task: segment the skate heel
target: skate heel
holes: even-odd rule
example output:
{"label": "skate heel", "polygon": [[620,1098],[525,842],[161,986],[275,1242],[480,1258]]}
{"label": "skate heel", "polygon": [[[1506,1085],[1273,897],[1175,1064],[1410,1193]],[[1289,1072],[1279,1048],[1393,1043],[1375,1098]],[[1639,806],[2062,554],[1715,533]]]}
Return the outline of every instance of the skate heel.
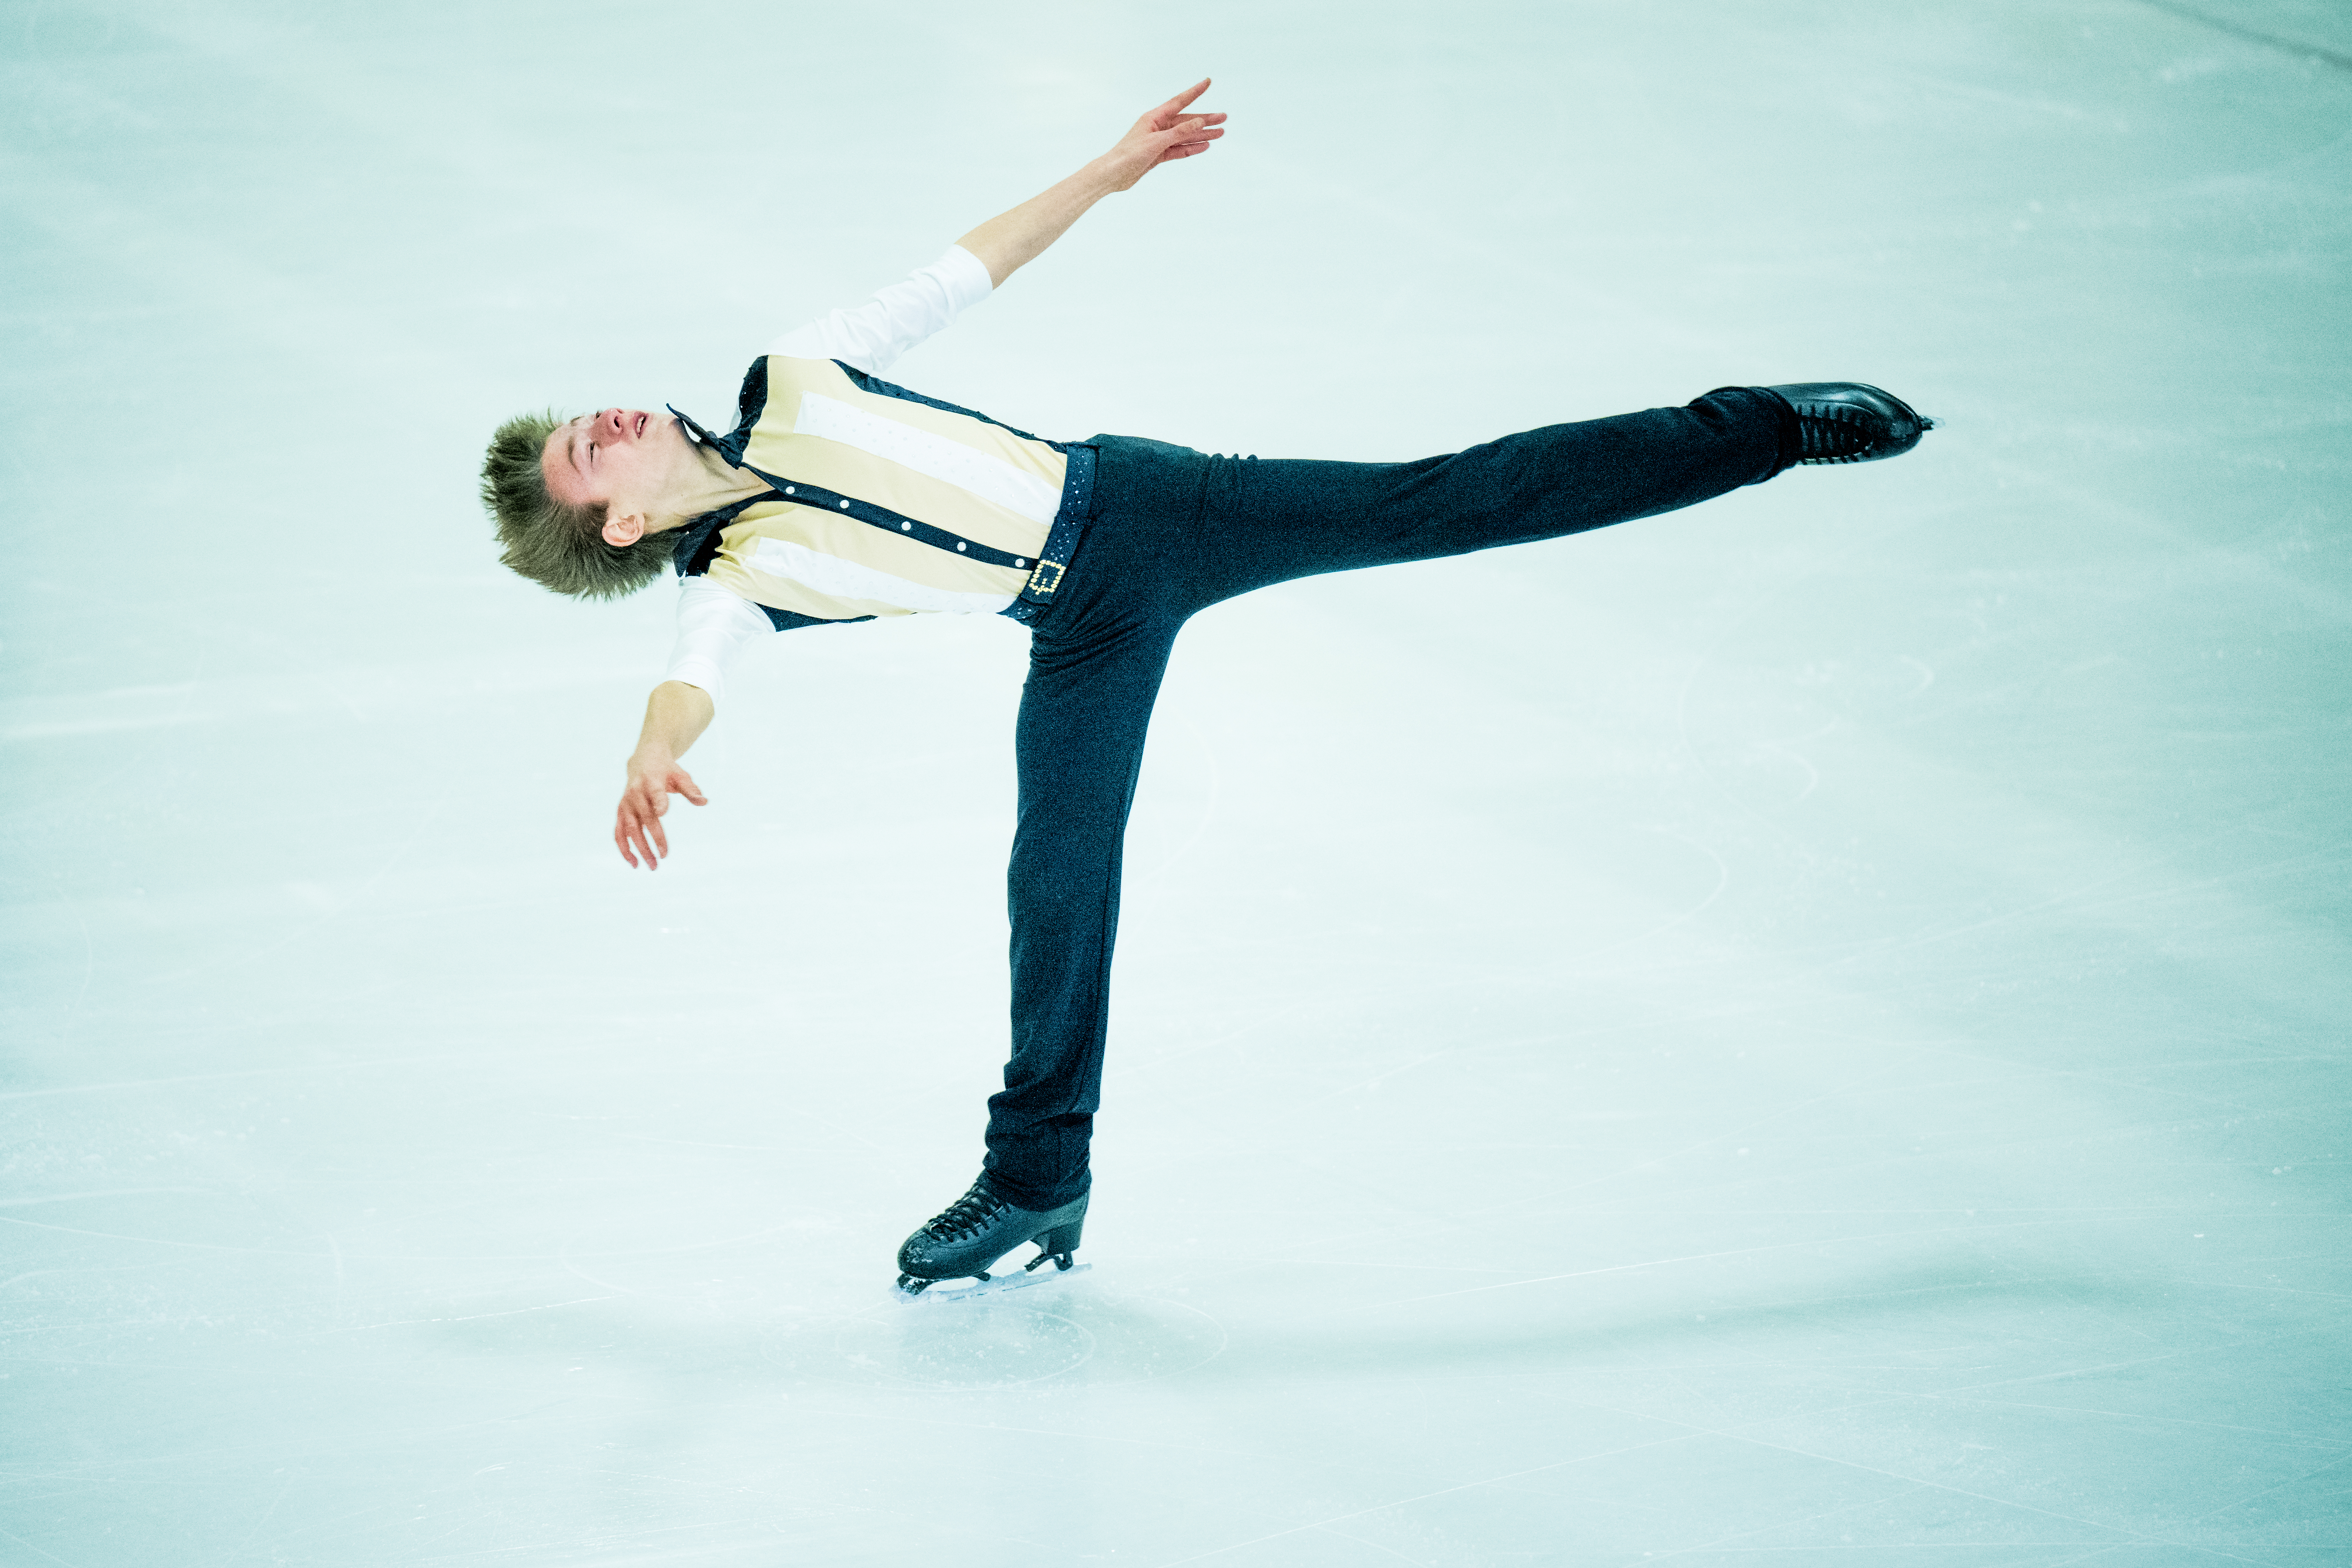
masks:
{"label": "skate heel", "polygon": [[1055,1228],[1032,1239],[1040,1248],[1038,1255],[1024,1265],[1024,1272],[1034,1271],[1050,1259],[1059,1270],[1066,1271],[1073,1267],[1071,1256],[1081,1243],[1084,1221],[1082,1216],[1078,1219]]}

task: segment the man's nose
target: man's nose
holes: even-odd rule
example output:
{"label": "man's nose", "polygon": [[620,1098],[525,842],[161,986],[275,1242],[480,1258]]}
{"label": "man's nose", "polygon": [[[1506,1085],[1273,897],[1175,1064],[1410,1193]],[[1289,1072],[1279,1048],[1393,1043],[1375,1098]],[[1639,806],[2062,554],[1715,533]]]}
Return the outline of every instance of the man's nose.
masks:
{"label": "man's nose", "polygon": [[616,407],[604,410],[599,420],[604,428],[614,436],[625,437],[628,433],[629,422],[625,410]]}

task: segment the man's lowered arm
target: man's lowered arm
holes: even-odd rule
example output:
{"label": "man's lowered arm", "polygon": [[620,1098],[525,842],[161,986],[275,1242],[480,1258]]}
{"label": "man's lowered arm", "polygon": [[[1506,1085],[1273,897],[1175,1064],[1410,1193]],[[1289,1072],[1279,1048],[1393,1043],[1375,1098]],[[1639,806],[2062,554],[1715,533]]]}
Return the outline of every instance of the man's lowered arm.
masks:
{"label": "man's lowered arm", "polygon": [[[1103,195],[1130,188],[1159,163],[1198,155],[1223,134],[1224,113],[1190,114],[1187,110],[1212,84],[1207,78],[1141,116],[1112,149],[1046,191],[971,230],[957,243],[987,268],[992,288],[1049,247]],[[678,760],[713,721],[716,704],[710,690],[687,681],[670,679],[653,689],[638,742],[626,765],[626,784],[616,813],[614,842],[630,865],[654,870],[669,850],[661,820],[674,794],[698,806],[708,802]],[[815,353],[798,345],[784,349],[776,352]],[[825,358],[840,351],[824,348]]]}
{"label": "man's lowered arm", "polygon": [[618,809],[614,840],[629,864],[655,870],[668,849],[661,821],[673,793],[698,806],[708,802],[678,760],[710,723],[716,709],[712,697],[701,688],[675,679],[657,684],[650,695],[638,744],[626,764],[626,784]]}

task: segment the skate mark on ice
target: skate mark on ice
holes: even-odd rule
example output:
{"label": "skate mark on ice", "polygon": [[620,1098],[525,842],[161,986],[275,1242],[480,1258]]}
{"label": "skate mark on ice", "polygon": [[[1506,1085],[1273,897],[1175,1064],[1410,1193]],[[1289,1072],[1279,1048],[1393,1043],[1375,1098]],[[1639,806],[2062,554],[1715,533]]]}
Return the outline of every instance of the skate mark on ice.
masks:
{"label": "skate mark on ice", "polygon": [[1438,1499],[1657,1447],[1690,1442],[1696,1433],[1685,1433],[1627,1445],[1396,1499],[1215,1548],[1160,1564],[1159,1568],[1175,1568],[1306,1532],[1324,1531],[1328,1526]]}
{"label": "skate mark on ice", "polygon": [[[1034,1288],[954,1300],[926,1307],[921,1298],[880,1302],[837,1324],[828,1349],[837,1369],[814,1374],[834,1381],[945,1393],[1043,1384],[1080,1374],[1087,1389],[1141,1384],[1194,1373],[1226,1353],[1232,1334],[1214,1314],[1164,1296],[1108,1297],[1092,1284],[1082,1291],[1049,1291],[1042,1301]],[[764,1359],[814,1373],[787,1354],[780,1339],[762,1345]]]}
{"label": "skate mark on ice", "polygon": [[[324,1261],[347,1256],[353,1260],[371,1262],[544,1262],[568,1266],[566,1254],[515,1252],[494,1249],[470,1253],[374,1253],[220,1243],[99,1231],[0,1215],[0,1225],[195,1251],[260,1257],[296,1258]],[[615,1249],[575,1255],[593,1258],[673,1256],[750,1244],[799,1228],[788,1223],[735,1236],[667,1247]]]}
{"label": "skate mark on ice", "polygon": [[2230,1501],[2184,1521],[2189,1524],[2200,1523],[2218,1515],[2235,1511],[2273,1492],[2305,1483],[2352,1459],[2352,1454],[2341,1455],[2305,1473],[2289,1478],[2262,1490]]}
{"label": "skate mark on ice", "polygon": [[1675,730],[1683,752],[1692,769],[1727,804],[1777,832],[1786,832],[1732,792],[1699,751],[1693,739],[1690,710],[1693,693],[1701,677],[1717,665],[1719,654],[1752,618],[1772,604],[1817,575],[1825,564],[1851,552],[1847,548],[1824,549],[1807,561],[1790,567],[1781,579],[1747,602],[1694,659],[1678,689],[1675,702]]}
{"label": "skate mark on ice", "polygon": [[60,1564],[62,1568],[85,1568],[84,1564],[71,1562],[55,1555],[1,1529],[0,1541],[6,1541],[33,1552],[50,1563]]}
{"label": "skate mark on ice", "polygon": [[1277,1025],[1307,1009],[1310,1004],[1303,1000],[1283,1005],[1223,1032],[1146,1057],[1122,1068],[1122,1074],[1132,1077],[1186,1060],[1202,1052],[1238,1042]]}
{"label": "skate mark on ice", "polygon": [[565,1256],[561,1261],[561,1266],[569,1273],[578,1279],[620,1296],[643,1297],[648,1292],[596,1276],[581,1268],[574,1259]]}
{"label": "skate mark on ice", "polygon": [[1782,805],[1789,807],[1801,803],[1814,792],[1821,781],[1820,770],[1803,754],[1792,748],[1826,737],[1839,728],[1842,720],[1832,719],[1817,729],[1788,741],[1760,741],[1754,743],[1754,749],[1768,757],[1782,758],[1793,763],[1804,771],[1806,781],[1796,795]]}
{"label": "skate mark on ice", "polygon": [[1360,1545],[1399,1561],[1413,1564],[1415,1568],[1426,1568],[1419,1560],[1409,1557],[1382,1544],[1340,1531],[1328,1524],[1319,1524],[1312,1527],[1316,1533],[1331,1536]]}
{"label": "skate mark on ice", "polygon": [[84,945],[84,965],[82,974],[73,999],[68,1005],[60,1021],[58,1040],[58,1045],[70,1045],[81,1005],[87,995],[95,970],[95,946],[89,931],[88,921],[78,903],[73,906],[74,915]]}
{"label": "skate mark on ice", "polygon": [[1568,1184],[1555,1190],[1570,1194],[1603,1183],[1621,1181],[1644,1170],[1654,1168],[1751,1132],[1795,1112],[1843,1100],[1863,1087],[1896,1071],[1902,1064],[1893,1063],[1841,1083],[1820,1093],[1778,1106],[1762,1114],[1672,1150]]}
{"label": "skate mark on ice", "polygon": [[[1644,1554],[1646,1560],[1662,1561],[1696,1552],[1720,1551],[1734,1543],[1762,1536],[1795,1531],[1801,1526],[1818,1524],[1843,1515],[1881,1509],[1927,1491],[1925,1485],[1914,1485],[1884,1496],[1874,1497],[1802,1515],[1779,1520],[1752,1529],[1735,1531],[1687,1546],[1659,1550]],[[1777,1554],[1790,1549],[1766,1547],[1758,1550]],[[2095,1549],[2102,1552],[2116,1549],[2105,1544]],[[1868,1405],[1839,1408],[1869,1408]]]}
{"label": "skate mark on ice", "polygon": [[0,1207],[16,1207],[100,1198],[167,1194],[219,1197],[225,1194],[212,1189],[173,1186],[170,1187],[100,1190],[32,1197],[0,1199]]}
{"label": "skate mark on ice", "polygon": [[296,1477],[289,1473],[279,1487],[276,1494],[235,1548],[225,1556],[216,1560],[217,1568],[224,1568],[244,1555],[256,1536],[274,1514],[295,1482]]}
{"label": "skate mark on ice", "polygon": [[2187,21],[2297,58],[2319,61],[2341,70],[2352,70],[2352,55],[2252,28],[2214,16],[2172,0],[2138,0],[2141,5]]}
{"label": "skate mark on ice", "polygon": [[[942,1309],[918,1310],[917,1302],[885,1302],[835,1331],[832,1347],[837,1361],[866,1374],[845,1381],[888,1384],[941,1393],[1028,1386],[1066,1375],[1092,1361],[1097,1349],[1094,1333],[1066,1316],[1016,1299],[984,1297],[951,1302]],[[1003,1357],[1003,1370],[986,1365],[992,1354]],[[1055,1364],[1033,1371],[1040,1358],[1052,1358]]]}
{"label": "skate mark on ice", "polygon": [[320,1338],[333,1334],[353,1333],[394,1327],[458,1323],[523,1315],[619,1299],[617,1295],[605,1295],[490,1312],[453,1316],[384,1321],[322,1331],[308,1337]]}
{"label": "skate mark on ice", "polygon": [[2115,1225],[2146,1218],[2144,1215],[2135,1213],[2091,1218],[2077,1215],[2038,1221],[2012,1221],[1994,1227],[1973,1224],[1925,1226],[1848,1235],[1827,1239],[1816,1237],[1692,1254],[1641,1258],[1555,1274],[1378,1301],[1351,1304],[1327,1310],[1367,1311],[1458,1297],[1692,1263],[1887,1241],[1908,1241],[1941,1236],[1982,1237],[1985,1234],[2073,1226]]}
{"label": "skate mark on ice", "polygon": [[1179,721],[1205,767],[1208,781],[1205,795],[1197,810],[1191,832],[1178,847],[1166,853],[1139,881],[1144,886],[1156,881],[1169,869],[1189,856],[1203,837],[1213,818],[1222,792],[1222,771],[1218,765],[1216,751],[1196,723],[1188,717],[1180,717]]}
{"label": "skate mark on ice", "polygon": [[1222,1444],[1175,1441],[1134,1436],[1118,1431],[1026,1426],[1005,1422],[956,1419],[900,1410],[873,1410],[851,1405],[827,1411],[828,1419],[856,1419],[886,1424],[891,1427],[918,1426],[940,1431],[1045,1437],[1085,1445],[1108,1445],[1198,1456],[1273,1461],[1287,1457],[1279,1450],[1246,1449]]}
{"label": "skate mark on ice", "polygon": [[[1946,1044],[1920,1043],[1912,1048],[1970,1060],[1998,1063],[2014,1069],[2011,1077],[2020,1081],[2039,1079],[2088,1083],[2145,1094],[2181,1100],[2215,1110],[2227,1110],[2248,1119],[2263,1121],[2305,1115],[2300,1109],[2270,1107],[2222,1099],[2209,1092],[2173,1089],[2151,1082],[2126,1079],[2079,1068],[2050,1068]],[[2236,1067],[2240,1063],[2196,1064],[2151,1063],[2147,1071],[2187,1070],[2200,1066]],[[2035,1146],[2045,1140],[2004,1140],[1986,1146],[1993,1150]]]}
{"label": "skate mark on ice", "polygon": [[[2056,913],[2079,916],[2123,910],[2160,900],[2225,888],[2231,884],[2320,865],[2332,871],[2352,845],[2349,840],[2329,844],[2252,867],[2161,885],[2094,902],[2091,896],[2148,872],[2162,869],[2179,858],[2179,850],[2161,858],[2149,858],[2082,884],[1963,923],[1924,931],[1893,942],[1876,945],[1829,961],[1806,975],[1822,978],[1863,958],[1878,959],[1976,934],[2035,916]],[[2210,849],[2238,831],[2231,827],[2190,843],[2190,850]]]}
{"label": "skate mark on ice", "polygon": [[1702,855],[1714,865],[1717,876],[1714,886],[1696,903],[1637,932],[1615,938],[1548,961],[1531,971],[1538,975],[1572,973],[1577,967],[1606,956],[1637,947],[1698,917],[1720,899],[1732,879],[1727,862],[1710,847],[1673,829],[1652,824],[1643,830],[1657,837],[1671,839]]}
{"label": "skate mark on ice", "polygon": [[[789,1151],[802,1146],[796,1143],[745,1143],[662,1136],[604,1125],[621,1120],[622,1112],[586,1114],[533,1109],[525,1113],[531,1117],[587,1127],[613,1141],[667,1146],[768,1152]],[[843,1121],[789,1104],[767,1112],[772,1116],[787,1117],[822,1131],[878,1152],[889,1152],[884,1144],[859,1132]]]}
{"label": "skate mark on ice", "polygon": [[[1588,1398],[1578,1402],[1590,1408],[1635,1419],[1644,1419],[1684,1427],[1689,1435],[1709,1436],[1904,1482],[1909,1489],[1936,1491],[2031,1513],[2085,1529],[2126,1537],[2123,1544],[2172,1545],[2178,1543],[2122,1526],[2106,1524],[2017,1500],[1994,1496],[1943,1482],[1754,1436],[1745,1428],[1780,1420],[1779,1415],[1759,1417],[1757,1422],[1717,1428],[1654,1413],[1628,1411]],[[1895,1395],[1889,1399],[1866,1401],[1845,1408],[1857,1409],[1900,1402],[1906,1395]]]}
{"label": "skate mark on ice", "polygon": [[366,906],[372,895],[389,874],[410,853],[457,795],[454,786],[435,798],[420,814],[408,834],[389,850],[374,869],[360,878],[352,892],[339,906],[314,912],[275,941],[257,946],[240,946],[231,957],[209,959],[152,975],[137,983],[142,985],[164,985],[202,976],[212,977],[253,964],[299,942],[314,940],[345,916]]}
{"label": "skate mark on ice", "polygon": [[1427,1053],[1412,1060],[1381,1071],[1371,1077],[1336,1089],[1310,1100],[1296,1102],[1291,1109],[1293,1114],[1318,1107],[1349,1094],[1378,1090],[1390,1080],[1433,1062],[1443,1060],[1467,1049],[1490,1048],[1506,1044],[1526,1044],[1527,1039],[1508,1042],[1488,1041]]}
{"label": "skate mark on ice", "polygon": [[479,1058],[447,1052],[429,1057],[377,1058],[343,1062],[307,1063],[199,1074],[171,1075],[145,1079],[0,1091],[0,1102],[28,1099],[150,1089],[172,1085],[233,1080],[285,1074],[347,1071],[457,1064],[478,1064]]}
{"label": "skate mark on ice", "polygon": [[2248,1346],[2265,1346],[2311,1337],[2306,1330],[2168,1352],[2160,1354],[2068,1369],[2063,1372],[2032,1373],[1943,1391],[1905,1391],[1905,1396],[1930,1401],[2048,1413],[2066,1416],[2095,1416],[2121,1422],[2234,1433],[2293,1441],[2335,1443],[2347,1449],[2329,1461],[2330,1466],[2352,1458],[2352,1443],[2304,1431],[2077,1405],[2060,1405],[1983,1397],[1977,1392],[2022,1384],[2042,1384],[2113,1372],[2126,1372],[2180,1360],[2224,1356]]}

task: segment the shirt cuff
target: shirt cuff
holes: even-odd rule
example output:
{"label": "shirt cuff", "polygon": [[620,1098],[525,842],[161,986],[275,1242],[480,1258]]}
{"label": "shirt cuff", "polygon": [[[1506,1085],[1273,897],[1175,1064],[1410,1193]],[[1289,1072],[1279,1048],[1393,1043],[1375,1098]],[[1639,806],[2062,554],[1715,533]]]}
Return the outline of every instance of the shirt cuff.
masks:
{"label": "shirt cuff", "polygon": [[702,655],[685,655],[673,659],[664,676],[664,681],[676,681],[694,686],[705,691],[711,699],[715,709],[723,699],[724,669],[717,660]]}
{"label": "shirt cuff", "polygon": [[994,286],[986,265],[959,244],[950,246],[934,266],[948,285],[955,310],[961,310],[992,294]]}

